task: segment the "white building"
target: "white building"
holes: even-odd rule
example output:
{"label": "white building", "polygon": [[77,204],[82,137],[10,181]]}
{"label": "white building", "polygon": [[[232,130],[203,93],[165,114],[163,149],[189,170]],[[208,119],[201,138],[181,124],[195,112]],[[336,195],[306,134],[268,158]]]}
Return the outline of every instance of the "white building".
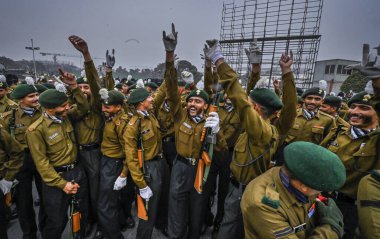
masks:
{"label": "white building", "polygon": [[327,89],[327,93],[333,92],[338,93],[341,91],[340,88],[342,84],[346,79],[352,73],[351,70],[345,70],[345,66],[355,64],[361,63],[358,61],[342,59],[331,59],[327,60],[316,61],[314,76],[313,81],[313,87],[317,87],[320,80],[325,80],[328,85]]}

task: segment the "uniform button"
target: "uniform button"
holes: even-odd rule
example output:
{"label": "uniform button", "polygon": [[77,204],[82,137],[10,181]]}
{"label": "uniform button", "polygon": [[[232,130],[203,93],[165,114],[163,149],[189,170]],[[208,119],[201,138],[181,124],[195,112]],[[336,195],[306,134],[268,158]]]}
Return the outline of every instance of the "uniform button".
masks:
{"label": "uniform button", "polygon": [[198,133],[195,133],[195,137],[197,134]]}

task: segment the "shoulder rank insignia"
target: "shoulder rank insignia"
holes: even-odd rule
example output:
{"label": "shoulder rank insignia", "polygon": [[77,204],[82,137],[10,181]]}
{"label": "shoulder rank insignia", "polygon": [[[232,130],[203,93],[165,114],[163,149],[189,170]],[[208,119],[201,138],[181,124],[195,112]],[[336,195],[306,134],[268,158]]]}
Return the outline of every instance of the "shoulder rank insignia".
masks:
{"label": "shoulder rank insignia", "polygon": [[263,196],[261,201],[262,203],[271,207],[275,209],[279,208],[280,204],[279,198],[279,194],[278,192],[274,190],[273,185],[268,185],[266,189],[265,195]]}

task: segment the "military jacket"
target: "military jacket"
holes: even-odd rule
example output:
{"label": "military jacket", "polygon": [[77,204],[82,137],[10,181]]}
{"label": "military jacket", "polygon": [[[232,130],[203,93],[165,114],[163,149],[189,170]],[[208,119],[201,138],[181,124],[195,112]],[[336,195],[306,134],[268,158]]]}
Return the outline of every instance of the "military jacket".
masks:
{"label": "military jacket", "polygon": [[24,112],[22,108],[19,105],[18,108],[14,109],[14,117],[13,114],[13,110],[3,113],[0,117],[4,122],[4,129],[6,129],[10,134],[11,132],[10,126],[12,128],[11,124],[13,124],[14,130],[14,136],[17,141],[22,145],[23,149],[28,147],[26,141],[26,139],[25,134],[29,126],[33,123],[39,118],[41,117],[42,112],[40,107],[36,107],[36,112],[31,116],[30,116]]}
{"label": "military jacket", "polygon": [[75,130],[79,145],[88,145],[97,143],[100,144],[102,136],[102,132],[104,125],[105,120],[102,114],[101,107],[101,102],[99,92],[100,89],[99,78],[97,71],[92,60],[84,63],[85,67],[86,77],[91,90],[91,97],[89,101],[90,106],[90,110],[85,114],[83,118],[75,122]]}
{"label": "military jacket", "polygon": [[174,120],[172,115],[170,111],[170,107],[165,109],[164,104],[163,102],[162,105],[158,108],[157,113],[157,119],[159,123],[162,136],[164,138],[168,136],[173,136],[174,134]]}
{"label": "military jacket", "polygon": [[6,112],[9,111],[14,108],[17,108],[17,103],[16,103],[8,98],[9,97],[5,96],[4,97],[0,99],[0,113]]}
{"label": "military jacket", "polygon": [[294,239],[298,238],[303,239],[330,239],[339,238],[337,233],[328,224],[318,225],[316,207],[314,198],[309,198],[309,202],[304,204],[300,203],[285,187],[281,181],[280,176],[280,167],[274,167],[269,170],[249,183],[244,192],[241,202],[241,206],[243,218],[245,234],[245,239],[274,239],[281,238]]}
{"label": "military jacket", "polygon": [[4,129],[3,125],[0,125],[0,178],[4,178],[5,180],[12,181],[14,180],[16,175],[21,169],[23,165],[24,157],[24,151],[22,146],[16,140],[12,138],[8,132]]}
{"label": "military jacket", "polygon": [[[108,157],[118,159],[125,159],[125,144],[123,136],[128,122],[129,122],[130,117],[125,114],[123,110],[121,110],[111,119],[113,120],[106,121],[105,126],[103,132],[103,139],[101,145],[101,150],[102,154]],[[122,171],[125,172],[126,170]]]}
{"label": "military jacket", "polygon": [[88,103],[80,89],[76,88],[72,93],[77,105],[69,110],[67,117],[63,119],[62,123],[55,122],[44,114],[32,124],[28,128],[26,135],[26,140],[37,169],[42,179],[48,186],[56,187],[63,189],[67,182],[55,171],[54,167],[62,166],[70,164],[76,161],[78,153],[74,130],[71,120],[73,121],[78,120],[86,114],[89,108]]}
{"label": "military jacket", "polygon": [[346,169],[346,175],[347,177],[346,182],[339,192],[356,200],[359,181],[367,174],[367,172],[373,169],[380,169],[380,163],[376,155],[376,151],[378,147],[377,141],[379,140],[379,129],[376,130],[364,136],[354,140],[350,131],[350,127],[343,127],[342,130],[337,133],[337,128],[333,129],[327,137],[321,142],[321,146],[325,147],[331,151],[337,154],[342,161]]}
{"label": "military jacket", "polygon": [[303,114],[302,108],[297,110],[297,115],[294,123],[292,127],[289,131],[285,139],[285,143],[289,144],[292,142],[301,141],[312,142],[310,143],[320,144],[334,126],[334,118],[327,114],[317,110],[316,116],[309,120],[307,120]]}
{"label": "military jacket", "polygon": [[288,73],[283,76],[284,86],[284,107],[278,120],[276,125],[271,125],[270,120],[264,120],[252,107],[248,99],[247,95],[242,88],[238,81],[238,76],[225,62],[218,67],[218,73],[220,78],[220,82],[225,90],[234,107],[242,125],[245,131],[241,134],[237,140],[234,150],[233,158],[230,167],[232,173],[236,180],[243,184],[247,184],[256,177],[267,170],[272,165],[271,160],[279,144],[281,134],[285,135],[293,123],[296,112],[296,91],[292,73]]}
{"label": "military jacket", "polygon": [[223,130],[223,134],[225,139],[227,143],[227,147],[229,148],[234,147],[239,136],[242,132],[243,129],[238,115],[235,109],[230,112],[228,112],[225,108],[221,107],[219,107],[219,111],[218,111],[221,123],[221,129]]}

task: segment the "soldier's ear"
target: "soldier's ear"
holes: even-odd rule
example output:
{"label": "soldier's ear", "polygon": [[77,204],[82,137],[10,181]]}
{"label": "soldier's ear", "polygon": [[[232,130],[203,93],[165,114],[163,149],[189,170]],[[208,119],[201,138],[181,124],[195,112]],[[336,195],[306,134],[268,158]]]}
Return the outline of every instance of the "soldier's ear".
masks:
{"label": "soldier's ear", "polygon": [[207,110],[209,106],[209,104],[205,103],[203,108],[205,109],[203,110]]}

